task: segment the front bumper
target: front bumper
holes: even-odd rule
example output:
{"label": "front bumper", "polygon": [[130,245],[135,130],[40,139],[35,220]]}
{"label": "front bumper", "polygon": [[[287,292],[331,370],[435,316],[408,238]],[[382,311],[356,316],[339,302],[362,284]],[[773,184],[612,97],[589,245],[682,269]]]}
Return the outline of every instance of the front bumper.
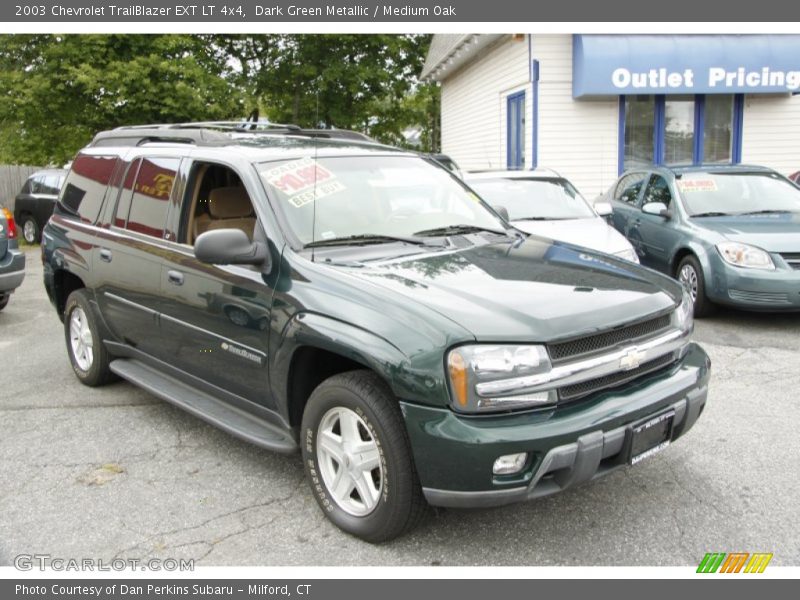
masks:
{"label": "front bumper", "polygon": [[25,271],[25,254],[21,251],[14,249],[9,249],[4,257],[0,262],[0,293],[6,293],[14,290],[21,285],[24,279]]}
{"label": "front bumper", "polygon": [[[572,404],[550,410],[488,417],[464,417],[447,410],[403,403],[402,407],[424,495],[431,505],[455,507],[482,507],[509,504],[555,493],[606,474],[627,465],[625,445],[627,427],[636,421],[672,408],[675,412],[672,441],[683,435],[694,425],[706,402],[710,362],[705,352],[697,344],[691,344],[682,359],[661,371],[645,376],[620,388],[604,392]],[[493,476],[492,464],[500,455],[529,452],[529,462],[521,472],[513,476]]]}
{"label": "front bumper", "polygon": [[800,311],[800,270],[793,269],[778,255],[771,255],[776,266],[774,271],[734,267],[725,262],[717,254],[710,257],[711,263],[711,276],[706,278],[706,293],[713,302],[748,310],[767,311]]}

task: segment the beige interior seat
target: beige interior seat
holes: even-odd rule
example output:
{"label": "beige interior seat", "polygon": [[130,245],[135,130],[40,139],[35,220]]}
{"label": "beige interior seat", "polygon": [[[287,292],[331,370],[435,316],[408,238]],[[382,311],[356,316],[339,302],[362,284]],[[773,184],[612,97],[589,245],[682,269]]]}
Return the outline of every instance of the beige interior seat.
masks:
{"label": "beige interior seat", "polygon": [[254,216],[251,201],[244,187],[226,187],[214,188],[209,192],[208,207],[208,213],[197,216],[194,220],[194,234],[195,238],[206,231],[227,228],[238,228],[245,232],[252,241],[256,218]]}

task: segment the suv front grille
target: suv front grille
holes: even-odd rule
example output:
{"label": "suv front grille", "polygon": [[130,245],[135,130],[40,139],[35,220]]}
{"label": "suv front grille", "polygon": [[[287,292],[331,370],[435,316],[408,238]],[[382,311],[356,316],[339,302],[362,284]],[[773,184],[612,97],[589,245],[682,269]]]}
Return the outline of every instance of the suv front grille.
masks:
{"label": "suv front grille", "polygon": [[642,364],[638,368],[627,371],[620,371],[609,375],[563,387],[558,390],[560,403],[567,403],[601,390],[615,387],[624,384],[644,375],[655,371],[667,366],[675,361],[675,353],[672,352]]}
{"label": "suv front grille", "polygon": [[602,333],[574,340],[549,345],[548,348],[553,365],[600,352],[622,344],[632,343],[653,337],[670,327],[670,313],[657,318],[626,326]]}
{"label": "suv front grille", "polygon": [[781,256],[793,270],[800,270],[800,253],[782,253]]}

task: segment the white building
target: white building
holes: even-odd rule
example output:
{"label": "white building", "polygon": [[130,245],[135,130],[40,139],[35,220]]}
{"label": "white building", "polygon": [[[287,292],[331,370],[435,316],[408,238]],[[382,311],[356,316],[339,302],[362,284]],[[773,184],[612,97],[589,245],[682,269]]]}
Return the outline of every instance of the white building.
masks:
{"label": "white building", "polygon": [[442,151],[455,159],[463,170],[550,167],[568,178],[590,199],[606,190],[622,170],[644,163],[675,164],[710,162],[763,164],[786,174],[800,170],[800,94],[800,35],[664,35],[660,36],[515,34],[511,35],[481,34],[453,35],[434,35],[421,77],[441,83],[441,117]]}

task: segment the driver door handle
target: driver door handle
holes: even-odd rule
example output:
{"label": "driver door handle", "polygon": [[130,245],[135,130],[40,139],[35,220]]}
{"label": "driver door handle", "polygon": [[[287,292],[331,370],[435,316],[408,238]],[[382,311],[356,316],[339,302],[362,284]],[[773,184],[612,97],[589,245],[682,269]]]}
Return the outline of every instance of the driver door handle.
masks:
{"label": "driver door handle", "polygon": [[184,275],[180,272],[175,270],[171,270],[167,272],[168,280],[171,284],[181,286],[184,282]]}

